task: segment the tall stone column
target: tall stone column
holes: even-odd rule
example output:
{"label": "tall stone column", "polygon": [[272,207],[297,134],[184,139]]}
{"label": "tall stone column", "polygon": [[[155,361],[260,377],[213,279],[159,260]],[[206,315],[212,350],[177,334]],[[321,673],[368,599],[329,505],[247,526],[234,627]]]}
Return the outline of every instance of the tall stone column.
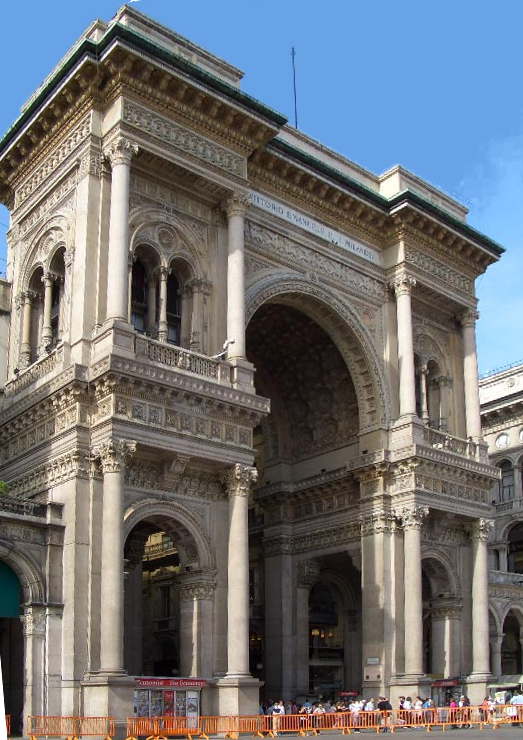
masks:
{"label": "tall stone column", "polygon": [[167,267],[163,266],[158,269],[159,279],[159,317],[158,340],[162,342],[166,342],[168,333],[167,310],[167,282],[170,270]]}
{"label": "tall stone column", "polygon": [[428,514],[428,507],[413,505],[404,507],[396,514],[403,524],[404,536],[404,573],[405,595],[405,673],[412,676],[418,676],[423,675],[423,632],[422,609],[422,579],[421,556],[421,531],[423,521]]}
{"label": "tall stone column", "polygon": [[156,279],[155,275],[150,275],[148,282],[148,292],[147,315],[147,332],[153,337],[155,333],[156,313]]}
{"label": "tall stone column", "polygon": [[399,371],[399,396],[400,416],[416,416],[415,372],[411,302],[411,290],[417,284],[414,278],[402,273],[391,282],[391,287],[394,291],[396,298],[397,326],[398,357]]}
{"label": "tall stone column", "polygon": [[44,685],[45,679],[45,661],[46,615],[44,607],[32,605],[24,608],[24,613],[21,618],[23,626],[25,661],[24,702],[24,715],[45,715]]}
{"label": "tall stone column", "polygon": [[214,593],[214,584],[209,582],[183,583],[179,586],[180,608],[180,674],[187,677],[212,676],[212,623],[212,601]]}
{"label": "tall stone column", "polygon": [[298,563],[297,572],[297,588],[296,645],[297,660],[296,673],[296,696],[309,694],[309,598],[310,590],[315,584],[319,577],[319,564],[313,560],[305,560]]}
{"label": "tall stone column", "polygon": [[106,158],[111,162],[112,170],[109,239],[107,296],[107,319],[116,319],[128,322],[128,262],[129,240],[129,195],[130,167],[132,155],[138,153],[138,147],[128,140],[123,138],[118,138],[108,149],[105,153]]}
{"label": "tall stone column", "polygon": [[473,661],[472,673],[478,676],[486,676],[490,675],[489,654],[489,627],[487,542],[494,523],[490,520],[478,519],[471,527],[470,534],[472,542],[472,648]]}
{"label": "tall stone column", "polygon": [[44,284],[44,309],[42,335],[42,345],[44,348],[50,345],[52,341],[53,334],[51,322],[52,299],[53,291],[53,284],[55,279],[55,275],[48,271],[43,274],[42,280]]}
{"label": "tall stone column", "polygon": [[93,449],[93,457],[100,460],[103,473],[103,509],[101,595],[101,622],[100,673],[115,675],[124,673],[123,652],[124,606],[124,539],[123,535],[124,515],[124,468],[126,460],[134,453],[136,446],[135,441],[117,440],[110,440]]}
{"label": "tall stone column", "polygon": [[227,677],[238,678],[250,676],[249,667],[249,556],[248,533],[248,498],[250,487],[257,479],[257,469],[236,464],[223,475],[222,479],[229,497],[228,575],[228,627],[227,631],[228,653],[228,662]]}
{"label": "tall stone column", "polygon": [[502,671],[501,650],[502,644],[504,637],[504,633],[490,636],[490,641],[492,661],[491,671],[493,675],[499,678],[503,674]]}
{"label": "tall stone column", "polygon": [[481,437],[481,425],[479,395],[478,378],[478,370],[476,349],[475,326],[475,322],[479,318],[479,314],[473,310],[468,310],[462,315],[463,355],[465,404],[466,424],[466,432],[467,438],[471,437],[475,440]]}
{"label": "tall stone column", "polygon": [[423,422],[427,424],[430,420],[428,405],[427,379],[428,373],[428,369],[426,365],[423,365],[421,369],[421,392],[422,418]]}
{"label": "tall stone column", "polygon": [[21,357],[21,363],[23,367],[29,366],[31,362],[31,335],[32,313],[32,305],[36,295],[31,291],[26,291],[23,295],[23,325],[22,334]]}
{"label": "tall stone column", "polygon": [[245,213],[250,203],[248,196],[241,194],[235,193],[226,201],[225,208],[228,219],[228,259],[227,282],[227,339],[234,339],[234,343],[228,346],[228,358],[245,358],[246,354],[245,343],[245,276],[244,253],[244,229]]}

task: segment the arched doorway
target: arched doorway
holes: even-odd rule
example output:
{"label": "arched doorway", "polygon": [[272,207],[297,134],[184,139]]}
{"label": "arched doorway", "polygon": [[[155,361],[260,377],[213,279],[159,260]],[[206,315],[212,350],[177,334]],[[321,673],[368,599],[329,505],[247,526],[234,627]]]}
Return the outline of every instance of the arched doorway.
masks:
{"label": "arched doorway", "polygon": [[4,690],[5,708],[6,714],[11,715],[11,723],[13,734],[17,732],[19,719],[22,715],[24,682],[23,683],[24,649],[22,625],[20,618],[21,585],[16,574],[7,564],[0,560],[0,652]]}
{"label": "arched doorway", "polygon": [[194,516],[177,504],[143,501],[127,518],[127,534],[124,551],[126,577],[125,582],[125,623],[124,662],[126,670],[134,676],[191,677],[211,677],[213,672],[213,655],[212,650],[214,578],[209,547]]}
{"label": "arched doorway", "polygon": [[455,587],[447,566],[436,557],[426,557],[422,562],[423,635],[424,672],[437,678],[447,678],[457,676],[460,671],[460,646],[459,641],[461,605],[456,596]]}
{"label": "arched doorway", "polygon": [[503,623],[503,639],[501,645],[501,667],[503,675],[510,675],[521,674],[523,671],[522,646],[521,641],[523,637],[523,633],[522,629],[523,623],[523,616],[518,612],[512,609],[507,614]]}

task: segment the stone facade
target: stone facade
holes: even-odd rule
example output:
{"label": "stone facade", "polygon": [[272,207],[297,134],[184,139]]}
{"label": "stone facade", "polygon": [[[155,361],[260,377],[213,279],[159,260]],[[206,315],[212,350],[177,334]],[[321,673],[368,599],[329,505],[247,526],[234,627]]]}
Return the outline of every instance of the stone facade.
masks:
{"label": "stone facade", "polygon": [[136,675],[205,678],[201,707],[204,714],[255,712],[262,685],[267,697],[299,698],[354,688],[368,695],[429,691],[434,679],[460,676],[472,699],[483,697],[489,674],[487,541],[492,513],[490,493],[498,475],[481,436],[475,342],[475,278],[500,257],[500,248],[467,225],[465,208],[399,167],[377,178],[286,125],[285,118],[240,91],[241,72],[125,5],[108,25],[97,20],[45,82],[0,143],[0,196],[10,210],[7,277],[1,309],[10,322],[0,420],[0,476],[9,486],[0,503],[0,562],[21,584],[22,623],[4,618],[30,677],[24,685],[15,669],[7,696],[10,713],[68,715],[131,715]]}
{"label": "stone facade", "polygon": [[492,671],[500,685],[513,685],[515,675],[523,673],[522,652],[523,628],[523,611],[521,607],[523,595],[523,501],[522,474],[523,450],[523,366],[519,364],[487,375],[480,380],[480,393],[482,424],[485,441],[488,442],[490,462],[498,468],[499,478],[491,492],[494,527],[489,539],[489,624]]}

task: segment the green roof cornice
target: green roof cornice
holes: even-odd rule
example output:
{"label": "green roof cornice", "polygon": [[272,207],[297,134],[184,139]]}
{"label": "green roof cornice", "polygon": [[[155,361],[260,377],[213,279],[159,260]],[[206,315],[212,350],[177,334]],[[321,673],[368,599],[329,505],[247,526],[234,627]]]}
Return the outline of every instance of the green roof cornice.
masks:
{"label": "green roof cornice", "polygon": [[94,63],[102,60],[104,52],[115,42],[120,41],[124,43],[126,48],[131,51],[135,50],[148,55],[153,59],[159,60],[240,105],[247,111],[262,117],[272,126],[279,128],[287,122],[286,117],[252,97],[187,60],[159,45],[133,30],[118,23],[113,23],[107,30],[98,42],[85,37],[72,51],[46,82],[0,140],[0,155],[25,125],[53,94],[67,76],[84,59],[91,59]]}
{"label": "green roof cornice", "polygon": [[409,205],[426,214],[435,218],[463,236],[475,243],[497,258],[506,251],[503,247],[466,223],[444,210],[436,206],[412,190],[405,190],[391,197],[387,198],[315,157],[296,148],[286,142],[275,138],[266,145],[265,150],[278,152],[295,161],[326,177],[333,182],[345,188],[352,193],[373,206],[391,214],[396,209],[404,205]]}

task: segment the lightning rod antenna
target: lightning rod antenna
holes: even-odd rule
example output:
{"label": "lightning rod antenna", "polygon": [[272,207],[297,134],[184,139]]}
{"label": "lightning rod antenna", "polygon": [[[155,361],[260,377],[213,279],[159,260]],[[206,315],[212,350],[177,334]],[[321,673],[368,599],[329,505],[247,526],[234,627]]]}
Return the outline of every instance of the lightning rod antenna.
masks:
{"label": "lightning rod antenna", "polygon": [[295,56],[296,52],[294,47],[292,47],[291,54],[292,61],[293,77],[294,102],[295,122],[295,127],[297,130],[298,126],[297,106],[296,85],[295,62]]}

